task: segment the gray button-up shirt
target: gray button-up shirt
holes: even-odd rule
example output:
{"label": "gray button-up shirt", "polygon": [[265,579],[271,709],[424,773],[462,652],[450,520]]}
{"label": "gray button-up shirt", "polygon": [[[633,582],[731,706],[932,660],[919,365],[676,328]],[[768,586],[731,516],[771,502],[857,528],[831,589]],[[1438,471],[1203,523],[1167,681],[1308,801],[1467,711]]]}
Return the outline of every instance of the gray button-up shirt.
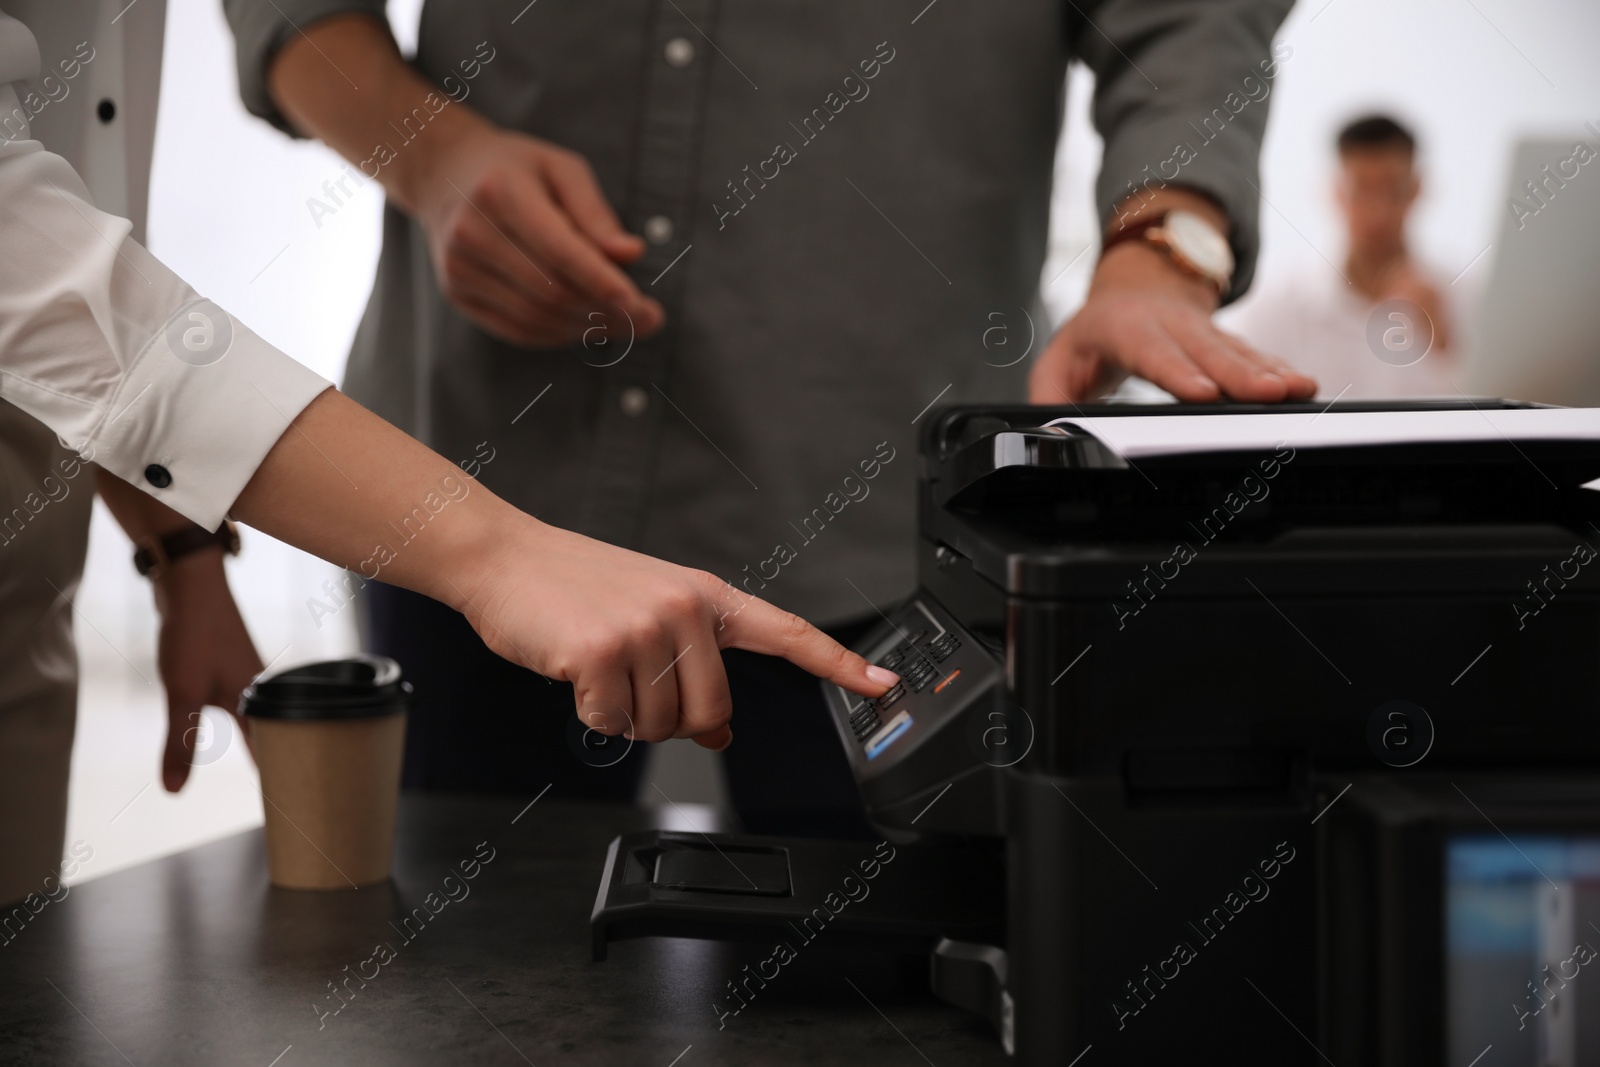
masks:
{"label": "gray button-up shirt", "polygon": [[[1107,144],[1096,196],[1103,213],[1136,190],[1171,182],[1209,193],[1229,211],[1241,292],[1253,268],[1257,226],[1256,164],[1271,82],[1287,49],[1270,41],[1291,0],[904,0],[539,0],[432,0],[423,11],[416,68],[492,120],[581,152],[626,226],[649,241],[631,275],[667,308],[668,327],[649,340],[598,330],[576,350],[524,350],[492,340],[440,296],[421,229],[390,206],[376,283],[349,362],[348,393],[454,460],[492,455],[479,477],[498,494],[548,522],[708,571],[822,623],[864,615],[912,589],[916,425],[931,404],[1020,398],[1027,361],[1048,340],[1038,298],[1066,64],[1081,57],[1097,74],[1094,119]],[[284,127],[263,85],[267,61],[300,28],[337,11],[383,12],[382,0],[226,0],[238,43],[242,95],[252,111]],[[397,126],[392,151],[418,150]]]}

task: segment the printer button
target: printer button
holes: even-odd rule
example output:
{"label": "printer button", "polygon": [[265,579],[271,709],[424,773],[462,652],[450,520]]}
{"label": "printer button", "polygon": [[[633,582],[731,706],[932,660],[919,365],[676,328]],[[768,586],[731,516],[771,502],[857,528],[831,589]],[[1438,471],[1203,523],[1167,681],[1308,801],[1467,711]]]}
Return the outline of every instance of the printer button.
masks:
{"label": "printer button", "polygon": [[850,725],[853,732],[860,738],[866,736],[876,729],[879,719],[877,702],[868,699],[852,715],[850,719]]}
{"label": "printer button", "polygon": [[920,692],[934,676],[935,672],[931,664],[925,659],[919,659],[902,673],[902,682],[915,692]]}

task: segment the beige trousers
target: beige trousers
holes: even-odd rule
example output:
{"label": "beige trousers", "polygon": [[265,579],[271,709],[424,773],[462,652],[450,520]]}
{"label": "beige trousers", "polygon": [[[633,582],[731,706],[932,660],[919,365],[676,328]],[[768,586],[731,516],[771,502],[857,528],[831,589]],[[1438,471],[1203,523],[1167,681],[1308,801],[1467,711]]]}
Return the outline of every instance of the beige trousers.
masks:
{"label": "beige trousers", "polygon": [[72,636],[72,607],[83,568],[94,488],[93,467],[60,445],[54,433],[15,406],[0,400],[0,903],[51,890],[63,859],[68,778],[76,712],[77,662]]}

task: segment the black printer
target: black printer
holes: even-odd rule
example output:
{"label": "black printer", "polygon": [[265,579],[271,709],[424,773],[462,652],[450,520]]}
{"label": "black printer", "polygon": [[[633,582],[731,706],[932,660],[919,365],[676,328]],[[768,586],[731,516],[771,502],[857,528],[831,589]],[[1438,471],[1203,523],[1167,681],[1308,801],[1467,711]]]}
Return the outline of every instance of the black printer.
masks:
{"label": "black printer", "polygon": [[[613,841],[593,916],[597,959],[610,939],[655,935],[755,940],[825,920],[863,946],[926,953],[936,993],[991,1020],[1004,1047],[1022,1064],[1210,1062],[1462,1065],[1493,1048],[1493,1064],[1600,1064],[1600,802],[1600,566],[1591,566],[1600,542],[1600,439],[1510,440],[1187,453],[1126,459],[1072,420],[1130,416],[1524,408],[1501,402],[1224,406],[955,407],[941,410],[923,427],[917,591],[856,649],[903,680],[876,701],[825,688],[867,808],[893,859],[857,843],[655,833]],[[855,905],[836,892],[841,871],[863,878],[870,862],[877,891]]]}

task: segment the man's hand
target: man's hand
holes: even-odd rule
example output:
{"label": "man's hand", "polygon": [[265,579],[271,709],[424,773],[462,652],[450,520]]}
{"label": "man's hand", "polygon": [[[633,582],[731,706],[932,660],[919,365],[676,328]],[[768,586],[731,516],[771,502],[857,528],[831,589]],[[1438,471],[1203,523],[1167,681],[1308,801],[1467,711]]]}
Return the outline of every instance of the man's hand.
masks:
{"label": "man's hand", "polygon": [[[662,306],[645,296],[620,267],[636,261],[645,249],[640,238],[625,233],[583,158],[556,145],[500,128],[421,77],[401,56],[382,19],[353,11],[320,19],[288,38],[272,60],[266,76],[274,101],[300,131],[319,138],[353,163],[371,159],[374,145],[392,143],[396,119],[423,109],[434,116],[415,138],[392,152],[375,174],[391,201],[423,225],[441,290],[459,311],[485,330],[512,344],[545,347],[575,345],[596,328],[611,336],[652,334],[663,324]],[[425,108],[430,96],[445,103]]]}
{"label": "man's hand", "polygon": [[1129,241],[1111,248],[1099,263],[1085,304],[1058,332],[1033,365],[1029,382],[1031,402],[1053,404],[1090,400],[1109,392],[1131,373],[1172,393],[1179,401],[1210,402],[1225,396],[1238,401],[1267,402],[1307,398],[1315,394],[1315,381],[1217,328],[1210,319],[1218,298],[1209,283],[1181,272],[1160,250]]}
{"label": "man's hand", "polygon": [[[595,732],[653,742],[688,736],[704,747],[721,750],[731,742],[731,700],[719,650],[734,647],[785,658],[816,675],[863,695],[880,695],[898,679],[894,673],[868,663],[798,617],[751,596],[706,572],[691,570],[519,517],[521,529],[504,538],[508,549],[478,579],[479,595],[466,599],[462,609],[487,645],[505,659],[574,685],[578,717]],[[751,707],[743,714],[767,714],[767,709]]]}
{"label": "man's hand", "polygon": [[[177,793],[188,779],[199,741],[212,745],[226,743],[225,737],[209,736],[200,712],[203,707],[219,708],[236,717],[241,692],[263,668],[228,587],[219,550],[207,549],[170,563],[155,581],[156,603],[161,619],[158,643],[158,665],[168,705],[168,731],[162,762],[162,782],[167,791]],[[248,735],[241,720],[234,720],[234,732],[248,745]]]}
{"label": "man's hand", "polygon": [[[1182,402],[1211,402],[1225,396],[1237,401],[1270,402],[1314,396],[1316,381],[1215,327],[1211,319],[1219,300],[1212,284],[1181,270],[1164,251],[1137,239],[1116,244],[1100,258],[1084,305],[1058,332],[1036,361],[1030,375],[1030,399],[1035,403],[1055,404],[1091,400],[1108,393],[1130,375],[1137,375],[1168,391]],[[1170,187],[1133,196],[1118,205],[1113,215],[1123,221],[1152,217],[1165,210],[1181,210],[1200,215],[1222,232],[1229,230],[1226,217],[1211,199],[1190,190]]]}
{"label": "man's hand", "polygon": [[635,261],[645,251],[642,239],[625,232],[599,187],[588,163],[579,155],[539,139],[495,127],[455,104],[455,129],[425,157],[429,164],[412,169],[407,200],[428,236],[431,257],[443,293],[464,314],[493,335],[514,344],[546,347],[578,344],[596,326],[621,334],[631,329],[611,316],[624,315],[638,337],[655,333],[665,320],[661,304],[645,296],[619,266]]}
{"label": "man's hand", "polygon": [[[223,739],[207,736],[200,708],[211,705],[236,715],[240,693],[263,668],[227,584],[220,547],[209,547],[168,562],[153,581],[156,605],[161,619],[158,641],[158,667],[166,693],[169,723],[162,765],[163,787],[176,793],[187,780],[198,742],[225,743]],[[164,537],[192,524],[183,516],[101,468],[96,468],[96,485],[102,499],[132,541]],[[241,723],[235,723],[235,732],[249,742]]]}

